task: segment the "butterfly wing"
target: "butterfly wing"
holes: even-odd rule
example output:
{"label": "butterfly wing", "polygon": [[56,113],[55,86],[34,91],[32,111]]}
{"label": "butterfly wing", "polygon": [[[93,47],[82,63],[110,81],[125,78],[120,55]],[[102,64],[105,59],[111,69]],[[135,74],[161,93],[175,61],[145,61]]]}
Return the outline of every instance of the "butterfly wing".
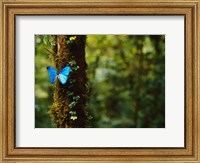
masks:
{"label": "butterfly wing", "polygon": [[70,66],[67,66],[65,67],[61,70],[59,74],[65,75],[65,76],[69,75],[70,70],[71,70]]}
{"label": "butterfly wing", "polygon": [[47,69],[50,81],[50,83],[54,84],[52,83],[54,83],[57,76],[57,72],[53,67],[49,66],[48,65]]}
{"label": "butterfly wing", "polygon": [[62,75],[64,74],[60,74],[58,75],[59,81],[63,84],[65,84],[67,82],[68,76]]}
{"label": "butterfly wing", "polygon": [[69,73],[71,69],[70,66],[67,66],[63,68],[60,72],[58,76],[59,80],[62,84],[65,84],[67,81]]}

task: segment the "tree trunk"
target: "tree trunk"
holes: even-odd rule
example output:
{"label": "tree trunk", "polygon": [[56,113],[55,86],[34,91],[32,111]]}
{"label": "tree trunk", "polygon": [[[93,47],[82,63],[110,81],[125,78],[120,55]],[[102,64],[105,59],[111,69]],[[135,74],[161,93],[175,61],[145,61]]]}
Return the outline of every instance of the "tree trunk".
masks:
{"label": "tree trunk", "polygon": [[87,127],[88,123],[88,118],[86,110],[86,106],[87,82],[86,71],[87,65],[85,59],[85,48],[86,36],[81,36],[59,35],[56,37],[57,41],[57,50],[56,55],[53,55],[53,60],[56,68],[58,72],[67,66],[71,66],[71,70],[68,77],[67,83],[63,85],[57,80],[55,84],[54,93],[54,101],[52,106],[49,112],[52,117],[54,122],[58,128],[82,128]]}

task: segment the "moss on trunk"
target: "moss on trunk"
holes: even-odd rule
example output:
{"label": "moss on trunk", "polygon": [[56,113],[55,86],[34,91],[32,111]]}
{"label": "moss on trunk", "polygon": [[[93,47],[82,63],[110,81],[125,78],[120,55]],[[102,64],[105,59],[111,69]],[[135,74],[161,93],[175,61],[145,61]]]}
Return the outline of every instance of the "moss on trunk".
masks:
{"label": "moss on trunk", "polygon": [[70,65],[71,69],[67,83],[63,85],[60,82],[56,81],[54,91],[54,101],[50,109],[49,113],[52,117],[53,121],[58,128],[80,128],[87,127],[88,123],[88,118],[86,110],[86,102],[87,86],[86,88],[87,80],[86,73],[87,65],[85,59],[85,50],[86,36],[82,36],[80,35],[76,36],[66,35],[59,35],[55,38],[57,39],[56,50],[54,45],[54,49],[56,55],[52,55],[55,66],[58,72],[66,66]]}

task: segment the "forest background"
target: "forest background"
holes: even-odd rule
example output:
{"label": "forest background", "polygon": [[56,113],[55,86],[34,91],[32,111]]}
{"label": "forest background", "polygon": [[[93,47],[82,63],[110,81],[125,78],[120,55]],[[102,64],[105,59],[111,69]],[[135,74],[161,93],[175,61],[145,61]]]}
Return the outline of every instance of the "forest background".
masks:
{"label": "forest background", "polygon": [[[87,68],[88,88],[88,96],[86,106],[90,121],[90,125],[87,127],[100,128],[161,128],[165,127],[165,35],[87,35],[86,48],[85,48]],[[48,35],[36,35],[35,38],[35,128],[51,128],[56,126],[52,122],[48,112],[53,102],[53,85],[50,83],[46,67],[51,65],[50,52],[51,47],[48,42]]]}

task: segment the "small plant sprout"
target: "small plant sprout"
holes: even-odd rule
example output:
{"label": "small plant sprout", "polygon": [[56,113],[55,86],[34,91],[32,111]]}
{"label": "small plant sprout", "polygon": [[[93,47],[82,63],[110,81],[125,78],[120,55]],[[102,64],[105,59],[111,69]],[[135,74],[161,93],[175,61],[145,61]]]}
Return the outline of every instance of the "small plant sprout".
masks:
{"label": "small plant sprout", "polygon": [[69,60],[69,65],[72,66],[76,65],[76,61],[75,60],[71,60],[70,62]]}
{"label": "small plant sprout", "polygon": [[76,106],[77,102],[78,101],[73,101],[69,104],[69,108],[71,108],[71,109]]}
{"label": "small plant sprout", "polygon": [[71,111],[68,113],[72,116],[75,116],[76,115],[76,111]]}
{"label": "small plant sprout", "polygon": [[70,119],[73,120],[73,121],[77,119],[76,111],[71,111],[69,112],[70,116]]}
{"label": "small plant sprout", "polygon": [[80,98],[80,96],[76,95],[78,96],[74,96],[73,99],[74,100],[78,101]]}
{"label": "small plant sprout", "polygon": [[78,66],[74,66],[73,65],[72,70],[77,70],[81,67]]}

